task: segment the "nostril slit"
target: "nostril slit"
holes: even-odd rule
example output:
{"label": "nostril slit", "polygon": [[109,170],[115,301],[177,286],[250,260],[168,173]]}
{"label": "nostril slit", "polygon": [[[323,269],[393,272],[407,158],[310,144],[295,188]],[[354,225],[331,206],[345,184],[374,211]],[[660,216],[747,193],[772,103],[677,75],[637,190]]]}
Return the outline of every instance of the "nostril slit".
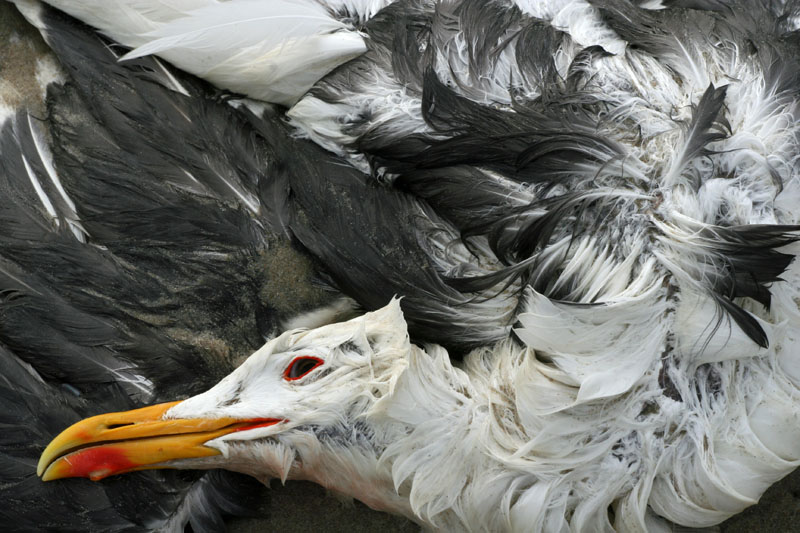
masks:
{"label": "nostril slit", "polygon": [[115,429],[121,427],[132,425],[134,424],[131,422],[126,422],[128,423],[110,424],[107,427],[107,429]]}

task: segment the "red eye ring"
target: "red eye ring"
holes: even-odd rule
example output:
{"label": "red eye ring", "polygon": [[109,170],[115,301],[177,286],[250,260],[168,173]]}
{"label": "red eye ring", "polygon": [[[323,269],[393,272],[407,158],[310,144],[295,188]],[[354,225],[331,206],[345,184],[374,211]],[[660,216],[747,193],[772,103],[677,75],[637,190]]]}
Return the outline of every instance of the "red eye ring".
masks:
{"label": "red eye ring", "polygon": [[302,378],[316,368],[324,364],[323,360],[317,357],[309,356],[300,356],[293,359],[283,373],[283,378],[288,381],[294,381]]}

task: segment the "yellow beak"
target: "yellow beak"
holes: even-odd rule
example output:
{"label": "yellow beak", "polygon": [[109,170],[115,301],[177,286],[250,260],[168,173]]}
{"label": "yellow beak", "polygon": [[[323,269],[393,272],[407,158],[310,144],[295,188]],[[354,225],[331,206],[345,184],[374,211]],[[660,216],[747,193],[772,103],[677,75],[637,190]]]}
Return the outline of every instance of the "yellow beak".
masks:
{"label": "yellow beak", "polygon": [[99,480],[108,476],[138,470],[168,468],[164,463],[175,459],[198,458],[219,455],[220,451],[203,445],[208,441],[230,433],[277,424],[281,419],[262,418],[245,420],[232,418],[207,419],[201,418],[163,420],[165,411],[181,402],[170,402],[125,412],[104,414],[85,419],[69,427],[56,437],[43,452],[38,464],[37,473],[45,481],[69,477],[87,477],[93,480]]}

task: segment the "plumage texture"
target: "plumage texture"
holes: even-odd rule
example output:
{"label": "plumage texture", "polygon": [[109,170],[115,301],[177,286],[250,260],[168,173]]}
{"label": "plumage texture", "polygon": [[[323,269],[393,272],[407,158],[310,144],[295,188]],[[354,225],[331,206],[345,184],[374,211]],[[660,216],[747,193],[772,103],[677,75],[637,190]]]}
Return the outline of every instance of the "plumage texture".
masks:
{"label": "plumage texture", "polygon": [[[363,33],[366,52],[320,76],[310,91],[299,85],[286,114],[295,130],[278,120],[281,111],[213,108],[206,132],[197,121],[159,117],[179,101],[200,115],[207,104],[187,102],[185,81],[159,75],[147,97],[123,83],[124,112],[100,98],[86,98],[89,111],[126,145],[145,144],[144,154],[119,155],[88,131],[62,142],[91,152],[97,175],[130,163],[163,175],[163,194],[190,193],[237,220],[230,247],[252,246],[264,229],[291,236],[320,264],[328,281],[368,309],[378,309],[396,293],[404,299],[365,317],[307,332],[291,331],[273,340],[215,387],[178,405],[167,416],[279,417],[287,423],[228,435],[208,444],[224,452],[219,458],[175,463],[182,468],[223,466],[258,476],[309,479],[426,525],[447,530],[668,531],[667,520],[694,528],[715,524],[756,502],[765,488],[800,465],[800,360],[797,356],[799,267],[798,72],[795,2],[711,2],[400,0],[330,9],[324,32],[352,23]],[[33,134],[11,175],[30,185],[39,215],[72,238],[115,238],[123,230],[111,220],[89,224],[92,198],[80,198],[74,210],[60,194],[48,194],[48,157]],[[85,40],[95,63],[125,81],[160,72],[156,62],[115,64],[116,57]],[[60,53],[81,87],[104,87],[98,68],[79,69],[82,49],[64,40]],[[286,366],[296,355],[315,355],[326,363],[301,383],[281,381]],[[180,22],[168,38],[140,52],[204,35],[194,23]],[[222,85],[256,96],[259,86],[233,68]],[[191,141],[186,161],[166,138],[172,127]],[[60,161],[56,134],[56,170],[76,169],[81,161],[65,150]],[[241,18],[243,2],[229,2],[231,19]],[[229,50],[242,46],[239,35],[223,35]],[[110,251],[131,258],[129,240]],[[147,234],[168,226],[156,216]],[[199,61],[194,51],[175,63]]]}
{"label": "plumage texture", "polygon": [[[222,466],[264,478],[311,479],[331,489],[356,496],[375,508],[401,513],[424,524],[445,530],[487,530],[668,531],[670,526],[657,515],[694,527],[711,525],[755,502],[765,488],[798,465],[797,427],[784,422],[797,417],[795,367],[792,357],[727,354],[737,359],[693,366],[675,357],[681,367],[646,372],[626,394],[606,390],[593,397],[584,395],[587,383],[576,383],[557,357],[551,365],[536,358],[534,350],[506,342],[470,353],[460,368],[453,367],[445,350],[431,345],[424,351],[408,343],[397,302],[384,309],[347,323],[328,326],[309,332],[288,332],[260,349],[243,365],[214,388],[171,409],[166,418],[271,416],[288,420],[282,425],[225,436],[208,444],[224,452],[218,459],[178,462],[173,465],[186,468]],[[574,328],[587,336],[586,358],[600,359],[604,341],[590,334],[603,333],[636,363],[647,362],[647,355],[660,340],[657,334],[631,351],[612,322],[622,323],[629,336],[637,328],[652,330],[654,309],[641,313],[644,301],[630,303],[627,310],[608,309],[609,321]],[[297,384],[280,383],[284,368],[298,355],[320,357],[326,364]],[[545,308],[520,335],[531,344],[544,345],[532,332],[547,326]],[[607,385],[625,388],[624,374],[618,382],[585,366],[586,371]],[[554,350],[568,343],[575,352],[576,338],[551,339]],[[524,325],[535,318],[523,316]]]}
{"label": "plumage texture", "polygon": [[[762,431],[797,417],[796,394],[793,306],[778,308],[775,298],[793,299],[797,219],[797,138],[796,46],[774,10],[794,7],[767,4],[746,11],[691,4],[710,13],[668,9],[648,13],[625,1],[528,5],[493,2],[395,2],[367,23],[369,52],[324,79],[288,113],[311,139],[428,200],[458,230],[463,241],[495,274],[451,275],[451,286],[470,293],[494,292],[503,280],[516,280],[520,311],[517,337],[538,355],[531,371],[515,368],[509,411],[522,421],[492,435],[533,478],[506,488],[507,498],[530,501],[530,521],[552,529],[655,528],[645,506],[683,525],[709,526],[756,500],[763,489],[798,465],[797,436]],[[448,513],[480,508],[479,502],[452,488]],[[758,390],[783,390],[772,415]],[[584,13],[572,26],[559,23],[570,8]],[[481,523],[479,516],[461,516],[460,527]],[[435,516],[416,506],[416,514],[435,524]],[[614,503],[616,524],[608,521],[606,507]],[[558,476],[566,462],[576,474]],[[459,508],[458,496],[470,501]]]}
{"label": "plumage texture", "polygon": [[[208,0],[190,0],[168,3],[127,0],[123,2],[50,2],[54,6],[93,25],[121,44],[137,48],[122,58],[131,59],[155,53],[186,71],[205,78],[221,87],[269,102],[291,105],[317,81],[337,66],[362,53],[365,49],[362,37],[350,27],[336,19],[326,5],[312,0],[295,1],[281,0],[239,0],[224,3]],[[335,2],[331,9],[341,9],[344,16],[348,6],[343,2]],[[359,6],[366,16],[375,10],[374,6]]]}
{"label": "plumage texture", "polygon": [[[238,359],[250,353],[293,312],[260,292],[281,274],[266,259],[291,247],[254,220],[243,199],[249,192],[241,177],[262,166],[259,150],[245,148],[252,140],[231,122],[226,102],[196,99],[203,94],[216,94],[202,83],[148,58],[122,67],[105,41],[65,17],[56,15],[49,20],[51,46],[58,56],[59,72],[46,90],[46,112],[34,115],[13,107],[0,117],[0,234],[0,423],[3,429],[0,441],[0,519],[13,530],[106,531],[182,530],[190,522],[194,531],[220,531],[223,514],[250,512],[258,483],[234,473],[146,472],[102,485],[89,483],[42,484],[35,474],[37,455],[64,423],[106,410],[123,410],[154,401],[199,393],[230,371]],[[193,127],[180,136],[181,150],[172,152],[179,125],[206,125],[214,133]],[[309,308],[310,304],[299,297],[292,305]],[[193,172],[196,179],[189,179],[183,169]],[[176,92],[179,86],[193,98]],[[149,129],[140,126],[151,117]]]}

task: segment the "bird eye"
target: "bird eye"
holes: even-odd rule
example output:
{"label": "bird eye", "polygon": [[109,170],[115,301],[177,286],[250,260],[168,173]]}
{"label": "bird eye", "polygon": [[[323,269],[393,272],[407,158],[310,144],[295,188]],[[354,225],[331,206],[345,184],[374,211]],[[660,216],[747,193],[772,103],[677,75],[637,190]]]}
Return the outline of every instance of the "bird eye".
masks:
{"label": "bird eye", "polygon": [[306,356],[294,358],[284,372],[284,379],[288,381],[300,379],[325,362],[321,359],[316,357]]}

